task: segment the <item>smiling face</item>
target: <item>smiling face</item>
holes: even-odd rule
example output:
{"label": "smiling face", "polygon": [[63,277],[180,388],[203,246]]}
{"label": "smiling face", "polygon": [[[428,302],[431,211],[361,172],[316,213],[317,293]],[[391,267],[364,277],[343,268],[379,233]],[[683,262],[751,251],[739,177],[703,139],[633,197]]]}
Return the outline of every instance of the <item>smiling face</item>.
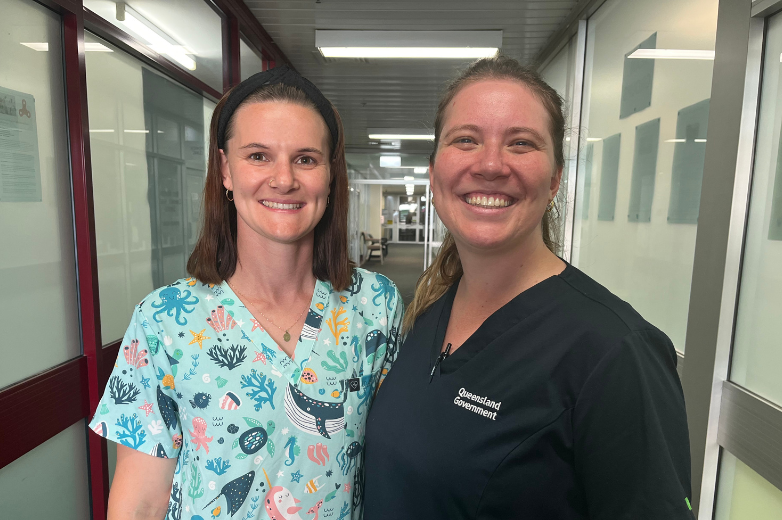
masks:
{"label": "smiling face", "polygon": [[237,214],[237,229],[239,237],[254,233],[259,239],[288,244],[312,239],[314,230],[326,210],[329,192],[330,176],[328,128],[319,113],[312,109],[294,103],[271,101],[250,104],[240,107],[234,115],[231,136],[221,154],[221,167],[224,187],[232,192]]}
{"label": "smiling face", "polygon": [[562,171],[556,164],[550,128],[550,118],[543,105],[528,88],[516,80],[478,80],[462,88],[453,98],[446,110],[434,161],[430,167],[430,178],[437,214],[454,237],[459,249],[464,247],[482,251],[505,251],[542,245],[541,222],[548,203],[556,196]]}

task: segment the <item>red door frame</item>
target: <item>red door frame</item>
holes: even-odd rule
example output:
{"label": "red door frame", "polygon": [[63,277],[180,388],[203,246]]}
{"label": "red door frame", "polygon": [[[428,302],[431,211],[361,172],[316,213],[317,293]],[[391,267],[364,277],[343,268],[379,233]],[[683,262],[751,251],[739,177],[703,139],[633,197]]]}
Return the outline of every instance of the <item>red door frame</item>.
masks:
{"label": "red door frame", "polygon": [[[0,450],[0,469],[76,423],[88,419],[97,406],[119,350],[120,342],[103,347],[100,330],[100,309],[89,131],[84,44],[85,26],[103,38],[199,94],[216,101],[222,94],[132,38],[127,34],[84,8],[82,0],[22,0],[42,4],[60,15],[62,20],[63,54],[65,89],[64,95],[67,117],[75,242],[77,289],[83,355],[0,390],[0,416],[16,418],[3,425],[4,450]],[[275,63],[290,63],[242,0],[203,0],[222,16],[223,66],[223,91],[240,82],[239,34],[263,57],[264,69],[272,68]],[[107,443],[101,437],[87,433],[92,520],[105,520],[109,493]],[[51,399],[52,394],[59,395],[56,401]]]}

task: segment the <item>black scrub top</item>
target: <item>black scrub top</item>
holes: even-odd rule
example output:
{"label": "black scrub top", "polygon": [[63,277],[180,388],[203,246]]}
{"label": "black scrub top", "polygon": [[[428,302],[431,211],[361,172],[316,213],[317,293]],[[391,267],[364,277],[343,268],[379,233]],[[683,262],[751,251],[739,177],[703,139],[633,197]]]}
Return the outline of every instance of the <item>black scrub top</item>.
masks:
{"label": "black scrub top", "polygon": [[368,418],[365,445],[365,520],[398,519],[606,519],[693,520],[690,504],[690,452],[683,393],[676,369],[676,353],[670,340],[623,301],[570,264],[563,272],[527,289],[489,317],[465,343],[438,366],[433,378],[429,376],[440,352],[458,283],[418,318],[376,398]]}

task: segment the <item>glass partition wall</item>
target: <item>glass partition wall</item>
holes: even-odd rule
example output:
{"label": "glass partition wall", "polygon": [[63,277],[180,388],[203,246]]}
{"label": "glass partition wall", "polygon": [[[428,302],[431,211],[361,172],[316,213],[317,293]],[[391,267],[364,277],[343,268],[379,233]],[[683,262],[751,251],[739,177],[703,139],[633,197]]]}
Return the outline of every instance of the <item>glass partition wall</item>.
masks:
{"label": "glass partition wall", "polygon": [[[782,0],[738,0],[593,0],[583,9],[579,26],[563,36],[559,47],[552,47],[541,71],[571,109],[571,156],[577,157],[577,168],[570,169],[563,257],[633,305],[645,318],[668,334],[677,348],[690,425],[693,477],[693,510],[699,520],[782,520],[782,358],[776,326],[782,311],[782,279],[780,275],[782,232],[782,109],[780,105],[780,57],[782,53]],[[575,60],[569,61],[570,48],[576,48]]]}
{"label": "glass partition wall", "polygon": [[579,183],[575,200],[572,263],[635,307],[649,321],[663,330],[671,339],[679,352],[684,352],[688,310],[709,107],[717,17],[718,0],[607,0],[587,22],[585,70],[580,142]]}

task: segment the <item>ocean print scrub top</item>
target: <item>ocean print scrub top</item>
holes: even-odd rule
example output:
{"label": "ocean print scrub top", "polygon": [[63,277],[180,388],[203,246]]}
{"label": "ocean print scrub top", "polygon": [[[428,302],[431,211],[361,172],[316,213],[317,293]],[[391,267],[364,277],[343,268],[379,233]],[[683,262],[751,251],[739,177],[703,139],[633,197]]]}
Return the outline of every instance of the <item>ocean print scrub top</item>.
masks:
{"label": "ocean print scrub top", "polygon": [[363,491],[363,447],[366,418],[374,393],[396,357],[403,307],[397,288],[385,276],[354,268],[351,287],[339,293],[329,283],[317,280],[310,308],[292,360],[276,344],[226,283],[209,286],[189,277],[153,292],[137,305],[101,401],[90,425],[102,437],[157,457],[178,458],[166,520],[258,519],[297,520],[357,518],[361,514]]}

